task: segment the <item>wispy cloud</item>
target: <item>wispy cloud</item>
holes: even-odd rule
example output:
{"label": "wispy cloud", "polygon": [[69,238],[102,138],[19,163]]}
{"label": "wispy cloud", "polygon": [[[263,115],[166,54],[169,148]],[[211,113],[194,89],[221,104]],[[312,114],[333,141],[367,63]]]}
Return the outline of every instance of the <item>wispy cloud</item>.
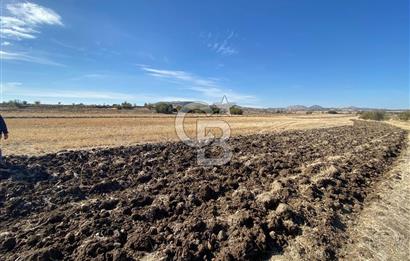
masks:
{"label": "wispy cloud", "polygon": [[0,84],[0,88],[5,96],[11,99],[28,99],[46,101],[52,101],[56,102],[62,100],[74,102],[81,102],[94,101],[104,103],[128,101],[133,102],[138,102],[142,104],[146,102],[173,101],[192,101],[192,98],[173,96],[164,96],[149,94],[136,94],[112,91],[100,90],[82,90],[70,88],[71,89],[57,89],[37,88],[26,86],[19,82],[8,82]]}
{"label": "wispy cloud", "polygon": [[8,4],[7,9],[14,15],[22,20],[26,22],[34,25],[39,24],[63,25],[61,18],[56,12],[51,9],[38,5],[34,3],[24,2],[26,3],[20,3]]}
{"label": "wispy cloud", "polygon": [[54,89],[35,88],[26,86],[19,82],[7,82],[1,85],[4,93],[11,96],[20,97],[46,98],[60,98],[89,99],[119,100],[133,99],[135,96],[128,94],[119,92],[103,91],[89,91],[85,90],[65,89]]}
{"label": "wispy cloud", "polygon": [[50,98],[63,98],[86,99],[94,99],[115,100],[130,100],[135,98],[135,96],[124,93],[116,92],[96,91],[92,91],[70,90],[37,90],[33,92],[24,93],[23,95],[26,96]]}
{"label": "wispy cloud", "polygon": [[26,39],[34,39],[39,32],[39,27],[43,25],[57,25],[62,26],[63,24],[61,17],[56,12],[51,9],[41,6],[37,4],[28,2],[22,3],[11,3],[6,5],[6,9],[8,13],[7,16],[0,16],[0,36],[5,39],[19,40]]}
{"label": "wispy cloud", "polygon": [[107,74],[97,73],[87,73],[89,74],[85,74],[77,77],[72,78],[71,80],[77,81],[81,80],[90,79],[94,80],[97,79],[103,79],[107,77],[108,76]]}
{"label": "wispy cloud", "polygon": [[229,89],[222,87],[218,80],[214,78],[204,78],[188,72],[179,70],[169,70],[157,69],[144,65],[139,65],[139,68],[146,73],[154,77],[158,78],[167,79],[173,81],[182,85],[183,87],[199,93],[205,98],[220,99],[225,95],[233,101],[240,102],[252,102],[256,101],[256,97],[252,95],[241,94]]}
{"label": "wispy cloud", "polygon": [[13,41],[18,41],[30,39],[35,39],[40,32],[41,26],[48,25],[52,25],[63,26],[61,16],[51,9],[39,5],[34,3],[26,2],[16,2],[8,3],[2,2],[1,8],[3,13],[0,17],[0,37],[5,40],[1,42],[0,60],[8,60],[21,61],[40,64],[61,66],[62,64],[53,61],[47,57],[35,55],[36,52],[30,49],[29,51],[19,50],[9,51]]}
{"label": "wispy cloud", "polygon": [[229,33],[222,36],[213,34],[211,32],[205,33],[201,33],[201,38],[205,39],[206,44],[208,48],[209,48],[213,51],[219,54],[229,56],[229,55],[233,55],[238,53],[238,50],[232,46],[231,41],[233,38],[237,36],[237,35],[234,31],[230,31]]}
{"label": "wispy cloud", "polygon": [[18,40],[25,39],[31,39],[35,38],[35,33],[38,33],[32,28],[33,26],[32,25],[28,26],[26,22],[15,17],[4,16],[0,16],[0,24],[1,28],[0,30],[0,34],[2,38]]}
{"label": "wispy cloud", "polygon": [[38,57],[27,54],[28,53],[14,52],[0,51],[0,60],[7,60],[22,61],[26,62],[35,63],[46,65],[60,66],[64,66],[64,65],[51,60],[49,58],[43,57]]}
{"label": "wispy cloud", "polygon": [[95,73],[89,73],[91,74],[86,74],[82,77],[87,78],[103,78],[107,75],[103,74]]}
{"label": "wispy cloud", "polygon": [[62,47],[73,50],[79,52],[84,52],[87,50],[83,47],[80,47],[66,43],[63,42],[53,38],[52,37],[51,41],[56,44]]}
{"label": "wispy cloud", "polygon": [[20,82],[8,82],[4,83],[0,83],[0,88],[1,92],[10,91],[11,89],[11,91],[15,89],[15,88],[19,88],[17,87],[22,85],[22,83]]}

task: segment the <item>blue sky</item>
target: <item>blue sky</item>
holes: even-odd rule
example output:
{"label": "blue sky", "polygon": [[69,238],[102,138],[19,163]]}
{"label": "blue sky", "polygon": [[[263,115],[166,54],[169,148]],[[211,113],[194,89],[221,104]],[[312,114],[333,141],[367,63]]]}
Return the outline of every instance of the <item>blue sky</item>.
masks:
{"label": "blue sky", "polygon": [[200,100],[208,102],[218,101],[226,94],[229,100],[242,105],[258,107],[280,107],[294,104],[332,106],[355,106],[397,108],[409,108],[410,99],[409,80],[409,4],[407,0],[347,0],[339,1],[317,0],[291,1],[287,0],[245,1],[232,0],[218,1],[114,1],[82,0],[36,1],[30,2],[1,0],[1,83],[3,100],[17,99],[31,101],[39,100],[45,103],[117,103],[125,100],[139,104],[164,100]]}

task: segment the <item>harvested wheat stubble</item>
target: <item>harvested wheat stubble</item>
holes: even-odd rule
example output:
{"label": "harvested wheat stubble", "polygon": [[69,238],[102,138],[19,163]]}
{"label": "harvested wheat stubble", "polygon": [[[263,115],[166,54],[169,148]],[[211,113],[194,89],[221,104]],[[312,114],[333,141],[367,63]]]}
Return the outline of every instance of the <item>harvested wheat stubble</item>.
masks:
{"label": "harvested wheat stubble", "polygon": [[[10,156],[0,171],[0,259],[5,260],[60,260],[136,260],[144,258],[155,260],[254,260],[282,252],[298,235],[309,239],[296,250],[302,259],[333,259],[337,257],[337,250],[344,239],[345,222],[361,208],[363,201],[372,188],[372,183],[376,182],[399,154],[404,145],[405,133],[398,128],[376,123],[355,122],[354,126],[349,126],[303,131],[289,131],[278,134],[250,135],[231,138],[228,142],[234,152],[232,160],[224,166],[202,167],[196,165],[196,152],[182,143],[148,144],[125,148],[57,153],[38,157]],[[210,148],[208,154],[218,154],[218,149]]]}

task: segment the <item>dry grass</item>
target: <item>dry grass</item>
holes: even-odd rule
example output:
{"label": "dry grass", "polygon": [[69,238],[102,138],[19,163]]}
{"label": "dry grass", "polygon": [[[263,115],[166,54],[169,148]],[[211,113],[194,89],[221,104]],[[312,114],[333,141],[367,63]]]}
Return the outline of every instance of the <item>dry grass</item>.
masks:
{"label": "dry grass", "polygon": [[[147,114],[143,115],[129,114],[125,116],[121,114],[92,114],[88,113],[76,114],[76,118],[72,118],[73,114],[55,113],[38,113],[34,115],[32,112],[3,112],[9,127],[10,135],[9,140],[3,142],[4,154],[21,154],[36,155],[68,149],[78,149],[113,146],[129,145],[147,142],[156,142],[177,140],[174,124],[175,116],[168,116]],[[351,124],[352,115],[334,115],[319,114],[315,115],[285,115],[220,117],[231,126],[232,135],[236,135],[292,129],[301,129],[331,127]],[[186,119],[185,128],[188,134],[192,135],[196,127],[197,116]],[[45,118],[51,116],[55,118]],[[39,116],[43,118],[34,118]]]}
{"label": "dry grass", "polygon": [[403,121],[395,120],[391,120],[387,122],[393,125],[401,128],[405,130],[410,131],[410,121]]}

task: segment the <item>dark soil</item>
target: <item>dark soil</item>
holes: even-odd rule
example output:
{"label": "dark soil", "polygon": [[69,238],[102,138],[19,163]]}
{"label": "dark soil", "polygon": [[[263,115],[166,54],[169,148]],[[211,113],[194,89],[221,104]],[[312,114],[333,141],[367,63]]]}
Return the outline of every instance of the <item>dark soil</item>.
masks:
{"label": "dark soil", "polygon": [[65,152],[37,157],[10,156],[0,168],[0,260],[102,260],[137,260],[148,256],[153,260],[251,260],[267,258],[273,253],[281,253],[295,237],[309,232],[314,246],[302,250],[300,254],[319,259],[335,259],[345,233],[346,221],[360,209],[373,184],[382,178],[382,174],[389,168],[404,146],[405,132],[385,124],[356,122],[351,126],[303,131],[290,131],[277,134],[254,135],[231,138],[228,142],[234,152],[232,160],[224,166],[202,167],[196,164],[196,151],[182,143],[149,144],[131,147],[100,150]]}

